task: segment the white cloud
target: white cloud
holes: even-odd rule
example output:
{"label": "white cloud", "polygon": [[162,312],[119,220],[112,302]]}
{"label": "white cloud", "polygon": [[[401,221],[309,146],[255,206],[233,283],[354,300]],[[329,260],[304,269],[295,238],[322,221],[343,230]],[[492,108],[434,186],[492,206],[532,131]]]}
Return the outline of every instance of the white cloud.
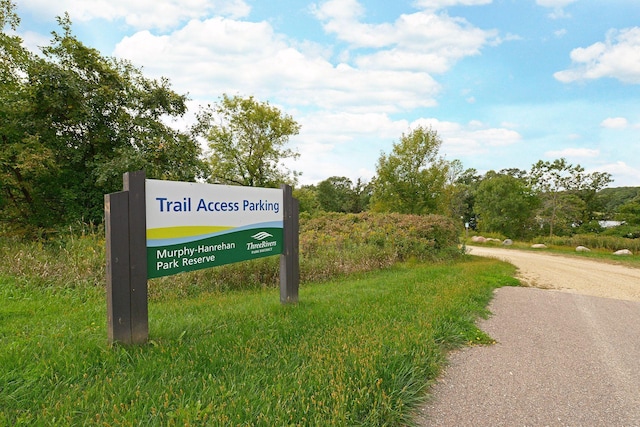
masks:
{"label": "white cloud", "polygon": [[549,8],[563,8],[572,3],[576,2],[578,0],[536,0],[536,3],[540,6],[546,7]]}
{"label": "white cloud", "polygon": [[345,111],[391,112],[435,105],[439,84],[427,73],[420,71],[374,68],[356,68],[347,64],[333,65],[316,49],[303,50],[306,46],[292,42],[274,31],[269,23],[240,21],[219,17],[201,21],[192,20],[184,28],[160,37],[145,30],[125,38],[116,46],[115,55],[144,67],[146,74],[169,77],[178,91],[190,93],[201,98],[216,97],[223,93],[253,94],[260,98],[270,97],[272,101],[281,99],[291,106],[312,106],[324,109],[339,108]]}
{"label": "white cloud", "polygon": [[600,156],[600,151],[595,149],[579,148],[565,148],[567,149],[559,150],[549,151],[545,153],[546,157],[557,159],[558,158],[570,158],[568,159],[577,158],[595,158]]}
{"label": "white cloud", "polygon": [[289,168],[305,171],[301,179],[301,184],[314,184],[332,175],[349,177],[353,181],[362,178],[369,180],[375,173],[375,166],[382,152],[390,153],[393,143],[398,141],[401,135],[419,126],[432,127],[444,141],[439,153],[449,159],[480,157],[519,143],[523,140],[519,133],[507,128],[495,128],[478,121],[472,121],[466,124],[439,120],[435,118],[420,118],[410,123],[405,120],[393,120],[388,115],[375,113],[349,114],[324,111],[301,116],[299,121],[302,126],[301,134],[291,140],[291,145],[297,147],[301,154],[300,159],[289,164]]}
{"label": "white cloud", "polygon": [[340,134],[343,139],[350,141],[356,140],[374,134],[383,139],[391,139],[396,138],[409,127],[406,120],[393,121],[387,114],[381,113],[349,113],[325,111],[320,111],[306,116],[301,123],[307,134],[326,137],[335,134],[335,129],[339,129]]}
{"label": "white cloud", "polygon": [[631,166],[626,163],[621,161],[616,162],[603,165],[597,168],[598,170],[610,173],[615,181],[611,185],[620,186],[638,186],[638,182],[640,182],[640,171],[637,167]]}
{"label": "white cloud", "polygon": [[41,53],[41,47],[50,45],[50,37],[40,34],[29,31],[19,35],[22,39],[24,46],[31,51],[37,53]]}
{"label": "white cloud", "polygon": [[301,134],[291,139],[291,145],[299,150],[301,158],[289,164],[290,169],[305,171],[300,180],[301,184],[313,184],[332,176],[346,176],[355,182],[359,177],[369,181],[375,172],[375,166],[381,151],[389,151],[391,146],[409,127],[407,120],[393,120],[385,113],[347,113],[327,111],[320,111],[294,115],[301,125]]}
{"label": "white cloud", "polygon": [[[314,183],[333,175],[370,179],[381,151],[389,151],[393,142],[409,129],[409,121],[392,119],[390,114],[434,106],[440,89],[432,74],[445,72],[457,61],[466,56],[475,55],[496,33],[478,29],[459,19],[422,12],[400,16],[395,22],[374,25],[360,22],[365,11],[357,0],[328,1],[312,10],[329,32],[355,50],[341,52],[343,62],[333,63],[326,47],[289,38],[279,33],[267,22],[254,22],[221,17],[191,20],[181,28],[160,36],[143,30],[123,39],[115,48],[115,56],[129,59],[151,77],[168,76],[177,92],[188,92],[194,99],[215,99],[223,93],[249,95],[280,105],[301,124],[301,133],[290,140],[291,145],[301,153],[299,160],[287,164],[291,169],[305,171],[300,183]],[[461,135],[472,140],[483,153],[489,146],[520,138],[516,133],[505,133],[480,124],[474,128],[463,126],[442,137]],[[440,123],[438,129],[454,126]]]}
{"label": "white cloud", "polygon": [[191,19],[198,19],[215,14],[235,18],[239,18],[247,16],[251,10],[249,5],[243,0],[95,0],[20,0],[20,8],[29,10],[36,15],[49,19],[54,16],[62,16],[65,12],[69,13],[72,21],[88,21],[98,18],[110,21],[122,20],[135,29],[152,29],[167,30],[175,27]]}
{"label": "white cloud", "polygon": [[484,5],[492,3],[492,0],[417,0],[413,3],[415,7],[422,8],[430,10],[436,10],[454,6],[465,6]]}
{"label": "white cloud", "polygon": [[394,23],[369,24],[359,21],[364,13],[364,9],[357,0],[330,0],[313,9],[314,15],[322,22],[325,32],[335,35],[338,39],[347,43],[353,49],[367,48],[380,50],[372,54],[356,55],[355,62],[360,68],[385,68],[419,70],[431,73],[444,73],[457,61],[467,56],[478,55],[484,45],[495,42],[497,35],[497,31],[485,31],[472,26],[465,20],[431,12],[422,12],[401,15]]}
{"label": "white cloud", "polygon": [[569,18],[571,15],[565,12],[564,9],[567,6],[577,1],[578,0],[536,0],[536,3],[540,6],[548,8],[552,8],[554,10],[549,14],[549,18],[554,19]]}
{"label": "white cloud", "polygon": [[556,72],[554,76],[557,80],[566,83],[583,80],[593,80],[607,77],[614,78],[626,83],[640,84],[640,26],[621,30],[612,30],[607,33],[605,42],[599,42],[585,48],[575,48],[570,55],[573,65],[571,69]]}
{"label": "white cloud", "polygon": [[454,122],[443,121],[433,118],[423,118],[412,122],[411,127],[413,128],[417,126],[430,126],[437,131],[443,142],[442,152],[449,157],[466,156],[470,156],[484,154],[497,147],[505,147],[521,142],[522,136],[517,132],[512,129],[488,127],[480,122],[476,121],[472,121],[465,125]]}
{"label": "white cloud", "polygon": [[558,38],[562,38],[563,37],[567,34],[567,30],[563,28],[564,29],[561,29],[554,31],[554,35]]}
{"label": "white cloud", "polygon": [[627,127],[629,123],[627,119],[622,117],[618,117],[614,118],[608,118],[602,121],[600,125],[600,126],[604,128],[615,129],[623,129]]}

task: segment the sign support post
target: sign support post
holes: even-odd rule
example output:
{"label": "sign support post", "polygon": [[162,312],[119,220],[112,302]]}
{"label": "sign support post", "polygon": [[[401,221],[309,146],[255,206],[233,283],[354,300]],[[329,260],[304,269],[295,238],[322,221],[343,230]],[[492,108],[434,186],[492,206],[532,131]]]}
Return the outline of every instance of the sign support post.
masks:
{"label": "sign support post", "polygon": [[148,338],[147,266],[146,251],[145,175],[144,171],[123,174],[124,191],[105,195],[105,227],[106,247],[107,309],[108,339],[110,344],[117,342],[124,344],[144,344]]}
{"label": "sign support post", "polygon": [[281,186],[283,193],[283,228],[284,250],[280,257],[280,300],[282,304],[298,302],[299,278],[299,204],[297,199],[293,198],[291,186],[284,184]]}
{"label": "sign support post", "polygon": [[148,338],[148,305],[146,235],[146,215],[145,182],[146,177],[144,171],[125,173],[123,177],[123,189],[129,193],[129,213],[130,271],[131,313],[131,339],[133,344],[141,344],[146,342]]}
{"label": "sign support post", "polygon": [[108,339],[109,343],[120,342],[126,344],[131,344],[131,319],[130,306],[129,277],[130,273],[129,264],[129,200],[128,193],[124,191],[105,195],[105,227],[106,249],[106,279]]}

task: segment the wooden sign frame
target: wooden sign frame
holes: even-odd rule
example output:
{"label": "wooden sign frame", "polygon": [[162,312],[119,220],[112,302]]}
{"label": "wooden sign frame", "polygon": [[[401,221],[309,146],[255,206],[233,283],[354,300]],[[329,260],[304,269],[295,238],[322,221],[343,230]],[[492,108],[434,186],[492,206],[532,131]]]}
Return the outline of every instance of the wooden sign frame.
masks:
{"label": "wooden sign frame", "polygon": [[[109,343],[134,344],[144,344],[148,339],[148,288],[146,226],[145,171],[127,172],[123,177],[123,191],[105,195],[106,279],[108,339]],[[283,224],[284,246],[280,259],[280,300],[282,304],[297,303],[299,284],[299,203],[292,195],[292,187],[283,184],[281,188],[283,192]]]}

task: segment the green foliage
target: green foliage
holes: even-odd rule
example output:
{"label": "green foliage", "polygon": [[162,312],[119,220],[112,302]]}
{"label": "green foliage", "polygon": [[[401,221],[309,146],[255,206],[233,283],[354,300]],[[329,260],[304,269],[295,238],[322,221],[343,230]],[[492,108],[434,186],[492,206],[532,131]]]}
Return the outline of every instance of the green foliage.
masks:
{"label": "green foliage", "polygon": [[599,234],[577,234],[572,236],[565,236],[539,237],[533,240],[538,243],[544,243],[548,245],[569,247],[574,248],[578,246],[584,246],[590,249],[599,249],[606,250],[611,252],[623,249],[628,249],[635,253],[640,253],[640,239],[636,238],[635,239],[622,237],[613,235]]}
{"label": "green foliage", "polygon": [[529,172],[518,169],[504,169],[497,173],[490,171],[483,177],[475,177],[466,172],[456,181],[456,185],[463,186],[463,199],[469,208],[461,216],[472,223],[476,215],[480,216],[480,227],[483,232],[498,232],[515,239],[526,239],[545,233],[549,235],[570,235],[579,232],[601,232],[597,219],[612,219],[612,214],[606,213],[608,199],[600,196],[604,186],[611,182],[611,175],[598,172],[586,174],[580,165],[571,165],[564,159],[559,159],[552,162],[538,161]]}
{"label": "green foliage", "polygon": [[353,199],[352,183],[350,179],[345,177],[341,177],[333,176],[317,184],[316,191],[318,201],[323,210],[330,212],[341,212],[345,213],[351,211],[351,206]]}
{"label": "green foliage", "polygon": [[315,187],[316,197],[321,209],[326,212],[358,213],[364,211],[368,207],[370,195],[370,186],[364,183],[360,180],[354,185],[352,181],[346,177],[340,177],[334,176],[322,181]]}
{"label": "green foliage", "polygon": [[72,33],[70,19],[66,16],[58,20],[63,32],[54,32],[51,44],[42,48],[42,56],[33,55],[22,46],[19,38],[2,33],[0,40],[0,51],[3,68],[0,83],[0,182],[2,190],[0,205],[1,218],[15,228],[29,229],[42,228],[50,230],[79,220],[101,222],[103,216],[104,194],[122,189],[122,172],[146,168],[148,178],[193,180],[202,174],[199,144],[187,135],[178,133],[165,124],[165,119],[182,116],[186,110],[186,97],[172,91],[166,79],[150,80],[128,62],[104,57],[96,50],[83,45]]}
{"label": "green foliage", "polygon": [[640,225],[640,195],[635,198],[625,203],[618,208],[618,212],[616,216],[617,219],[624,222],[629,225]]}
{"label": "green foliage", "polygon": [[299,203],[299,208],[301,216],[302,217],[306,215],[311,215],[322,212],[322,209],[318,200],[317,193],[315,186],[311,186],[307,185],[299,188],[294,188],[293,193],[293,197],[297,199]]}
{"label": "green foliage", "polygon": [[603,231],[601,235],[608,236],[613,236],[622,237],[628,239],[639,239],[638,245],[640,243],[640,224],[630,224],[624,223],[624,224],[614,227],[609,228]]}
{"label": "green foliage", "polygon": [[576,225],[581,224],[584,213],[586,209],[586,203],[578,195],[564,192],[555,196],[547,195],[542,196],[542,207],[537,211],[537,215],[540,222],[540,230],[550,235],[570,235],[574,233]]}
{"label": "green foliage", "polygon": [[478,187],[483,178],[475,169],[471,168],[464,171],[458,175],[454,183],[455,189],[455,193],[451,203],[451,216],[456,219],[460,218],[463,223],[468,223],[470,228],[475,230],[477,227],[477,215],[475,211],[475,196]]}
{"label": "green foliage", "polygon": [[450,163],[438,156],[438,152],[442,142],[436,131],[430,128],[417,127],[408,134],[403,134],[399,142],[393,144],[392,154],[387,155],[382,152],[376,167],[377,176],[373,182],[372,209],[379,212],[395,212],[407,214],[419,214],[440,213],[446,210],[445,190]]}
{"label": "green foliage", "polygon": [[285,159],[299,157],[298,153],[286,147],[290,136],[297,135],[300,127],[291,116],[284,114],[278,109],[267,102],[259,102],[252,97],[244,98],[237,96],[229,97],[225,93],[219,103],[200,112],[197,125],[194,129],[195,134],[202,134],[208,139],[211,150],[210,160],[211,174],[208,182],[215,183],[262,187],[278,187],[283,183],[294,185],[297,180],[297,173],[288,171],[281,162]]}
{"label": "green foliage", "polygon": [[479,185],[475,194],[475,211],[480,217],[479,227],[483,231],[500,233],[513,239],[522,239],[532,236],[535,231],[534,215],[539,201],[525,181],[510,175],[488,173]]}
{"label": "green foliage", "polygon": [[543,220],[549,231],[550,236],[557,232],[556,226],[564,227],[565,231],[572,224],[586,222],[594,219],[594,214],[598,209],[596,193],[612,181],[610,174],[597,172],[586,174],[581,166],[570,164],[562,157],[552,162],[539,161],[532,166],[529,178],[534,189],[539,192],[542,202],[542,208],[538,214]]}
{"label": "green foliage", "polygon": [[300,248],[302,276],[312,281],[325,280],[340,275],[389,267],[398,262],[413,260],[438,260],[456,258],[460,256],[458,248],[458,230],[450,219],[436,215],[419,216],[415,215],[365,213],[357,214],[341,214],[333,213],[324,215],[301,222]]}
{"label": "green foliage", "polygon": [[600,224],[598,220],[594,220],[581,224],[579,227],[575,228],[575,234],[597,234],[601,233],[605,230]]}
{"label": "green foliage", "polygon": [[475,319],[488,313],[485,307],[496,287],[515,284],[513,266],[493,260],[475,259],[462,263],[431,266],[415,265],[302,288],[300,304],[281,307],[276,290],[201,295],[197,298],[183,298],[150,304],[150,344],[137,347],[107,346],[104,307],[104,291],[95,286],[64,291],[18,283],[12,278],[0,276],[0,425],[318,425],[358,425],[362,426],[409,425],[429,383],[434,381],[445,361],[445,350],[469,343],[487,343],[492,341],[474,325]]}
{"label": "green foliage", "polygon": [[603,208],[603,212],[609,215],[615,214],[618,210],[620,206],[633,200],[637,197],[640,197],[640,187],[617,187],[613,188],[605,188],[598,192],[598,199]]}
{"label": "green foliage", "polygon": [[[413,260],[434,260],[455,259],[459,257],[457,230],[449,219],[437,216],[407,216],[396,214],[389,215],[362,213],[358,214],[329,214],[301,220],[300,233],[301,282],[307,282],[330,279],[358,272],[364,272],[389,267],[400,261]],[[77,226],[54,238],[32,242],[4,237],[0,237],[0,275],[19,277],[23,280],[46,287],[64,288],[68,287],[102,285],[105,281],[104,229],[91,226]],[[149,294],[152,301],[197,295],[206,292],[221,292],[240,289],[258,289],[277,286],[279,282],[279,257],[268,257],[260,259],[151,280],[149,284]]]}

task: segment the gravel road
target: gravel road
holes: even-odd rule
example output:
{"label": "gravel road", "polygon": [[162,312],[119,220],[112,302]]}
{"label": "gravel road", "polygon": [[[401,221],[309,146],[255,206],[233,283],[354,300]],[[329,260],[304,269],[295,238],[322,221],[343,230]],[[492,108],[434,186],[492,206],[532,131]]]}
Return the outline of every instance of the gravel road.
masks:
{"label": "gravel road", "polygon": [[497,341],[496,345],[469,347],[451,354],[448,367],[431,391],[432,400],[419,411],[416,422],[421,426],[640,426],[640,270],[589,260],[497,248],[472,247],[471,254],[496,257],[517,265],[522,283],[535,287],[499,288],[489,308],[493,314],[490,318],[479,322],[479,326]]}
{"label": "gravel road", "polygon": [[479,247],[470,247],[471,254],[475,255],[493,257],[510,262],[518,268],[518,277],[524,285],[547,289],[556,289],[568,292],[602,297],[636,301],[640,301],[640,269],[631,268],[620,265],[580,258],[549,254],[541,252],[521,251],[501,248]]}

